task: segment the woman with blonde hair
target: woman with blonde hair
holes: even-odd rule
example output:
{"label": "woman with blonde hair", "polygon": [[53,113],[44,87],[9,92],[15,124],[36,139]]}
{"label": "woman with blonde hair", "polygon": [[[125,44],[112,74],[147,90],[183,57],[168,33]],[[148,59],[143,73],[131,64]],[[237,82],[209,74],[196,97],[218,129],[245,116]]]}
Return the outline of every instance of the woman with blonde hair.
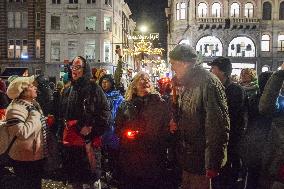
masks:
{"label": "woman with blonde hair", "polygon": [[117,113],[116,120],[116,131],[120,139],[120,150],[118,160],[120,189],[129,189],[133,188],[138,189],[149,189],[170,188],[169,184],[165,178],[164,156],[166,149],[166,139],[169,131],[170,111],[166,103],[155,90],[150,80],[150,76],[145,72],[139,72],[134,78],[127,90],[125,98],[126,100],[120,107]]}

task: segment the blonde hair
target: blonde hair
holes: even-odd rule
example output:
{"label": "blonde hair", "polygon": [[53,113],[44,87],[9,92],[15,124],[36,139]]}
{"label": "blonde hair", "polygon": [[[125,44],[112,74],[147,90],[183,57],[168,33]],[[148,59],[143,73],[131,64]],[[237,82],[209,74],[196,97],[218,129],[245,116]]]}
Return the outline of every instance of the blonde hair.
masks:
{"label": "blonde hair", "polygon": [[[150,77],[148,73],[141,71],[137,73],[134,77],[132,81],[128,87],[125,95],[125,99],[126,101],[130,101],[134,98],[132,97],[137,94],[137,91],[136,86],[141,77],[146,76]],[[158,93],[155,89],[151,81],[150,95],[151,94],[158,94]]]}
{"label": "blonde hair", "polygon": [[256,80],[257,76],[256,78],[256,71],[254,69],[250,68],[245,68],[241,70],[240,77],[240,81],[242,82],[244,76],[247,75],[250,77],[251,81],[252,81]]}

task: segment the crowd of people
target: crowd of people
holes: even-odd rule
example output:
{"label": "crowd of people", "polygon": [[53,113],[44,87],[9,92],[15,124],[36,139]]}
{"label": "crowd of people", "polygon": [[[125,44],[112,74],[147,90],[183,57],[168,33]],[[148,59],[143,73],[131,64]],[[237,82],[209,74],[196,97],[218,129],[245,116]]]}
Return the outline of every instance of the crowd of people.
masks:
{"label": "crowd of people", "polygon": [[[176,46],[169,54],[171,67],[175,74],[174,78],[161,78],[156,88],[148,73],[140,71],[129,82],[129,86],[124,90],[116,88],[114,77],[103,69],[92,69],[86,60],[79,55],[74,59],[60,82],[55,86],[50,86],[44,76],[12,77],[8,80],[8,88],[3,80],[0,80],[0,120],[5,122],[4,126],[8,136],[10,163],[17,181],[13,183],[14,188],[33,189],[41,189],[41,179],[47,176],[46,172],[54,166],[53,174],[60,172],[60,179],[69,184],[75,189],[102,188],[100,180],[108,175],[110,178],[108,184],[121,189],[243,189],[280,189],[284,181],[284,132],[283,128],[284,110],[283,84],[284,76],[284,65],[276,72],[265,72],[257,76],[255,70],[246,68],[242,70],[239,81],[232,80],[232,65],[229,58],[219,57],[209,63],[210,71],[206,70],[199,61],[196,51],[188,45],[181,44]],[[9,188],[8,184],[0,183],[2,188]],[[57,144],[52,143],[53,135]]]}

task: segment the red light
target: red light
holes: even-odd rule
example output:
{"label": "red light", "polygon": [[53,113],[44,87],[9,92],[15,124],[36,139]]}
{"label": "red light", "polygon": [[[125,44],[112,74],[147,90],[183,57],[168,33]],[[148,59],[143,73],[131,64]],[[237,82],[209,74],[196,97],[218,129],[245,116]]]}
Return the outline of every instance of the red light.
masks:
{"label": "red light", "polygon": [[126,133],[126,137],[129,139],[135,139],[139,132],[140,131],[135,130],[137,131],[131,130],[127,130]]}

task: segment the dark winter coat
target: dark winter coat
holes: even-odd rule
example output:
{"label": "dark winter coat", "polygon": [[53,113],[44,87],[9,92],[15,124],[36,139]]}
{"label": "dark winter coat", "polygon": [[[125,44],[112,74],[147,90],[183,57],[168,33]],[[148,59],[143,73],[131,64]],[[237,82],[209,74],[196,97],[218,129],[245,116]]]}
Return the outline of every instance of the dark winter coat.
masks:
{"label": "dark winter coat", "polygon": [[[166,138],[168,133],[170,117],[170,111],[165,101],[157,94],[151,94],[144,97],[135,96],[131,101],[127,101],[122,104],[117,113],[116,120],[116,131],[120,139],[120,147],[119,162],[120,170],[122,175],[127,175],[126,177],[160,179],[163,172],[163,159],[165,154]],[[138,138],[134,140],[128,139],[125,136],[127,129],[135,130],[139,130]]]}
{"label": "dark winter coat", "polygon": [[246,101],[246,94],[243,88],[238,84],[234,83],[229,79],[226,79],[228,80],[224,83],[229,113],[230,123],[230,132],[228,148],[228,160],[236,159],[236,161],[239,157],[239,147],[241,139],[244,133],[244,130],[246,126],[247,112],[245,101]]}
{"label": "dark winter coat", "polygon": [[272,121],[271,130],[268,141],[268,146],[264,150],[264,155],[263,164],[264,172],[268,173],[271,176],[277,179],[279,168],[284,166],[284,114],[283,105],[279,104],[281,97],[279,99],[279,93],[283,83],[284,79],[284,70],[279,70],[273,74],[267,83],[264,90],[263,94],[260,99],[259,108],[261,114],[272,117]]}
{"label": "dark winter coat", "polygon": [[227,156],[227,146],[229,138],[229,130],[230,126],[229,119],[228,110],[224,88],[222,84],[217,77],[203,68],[201,65],[196,65],[189,70],[182,82],[184,89],[180,96],[178,101],[179,105],[178,126],[178,131],[180,132],[179,151],[178,155],[182,165],[182,168],[187,171],[194,174],[204,175],[206,170],[209,169],[218,171],[225,165]]}

